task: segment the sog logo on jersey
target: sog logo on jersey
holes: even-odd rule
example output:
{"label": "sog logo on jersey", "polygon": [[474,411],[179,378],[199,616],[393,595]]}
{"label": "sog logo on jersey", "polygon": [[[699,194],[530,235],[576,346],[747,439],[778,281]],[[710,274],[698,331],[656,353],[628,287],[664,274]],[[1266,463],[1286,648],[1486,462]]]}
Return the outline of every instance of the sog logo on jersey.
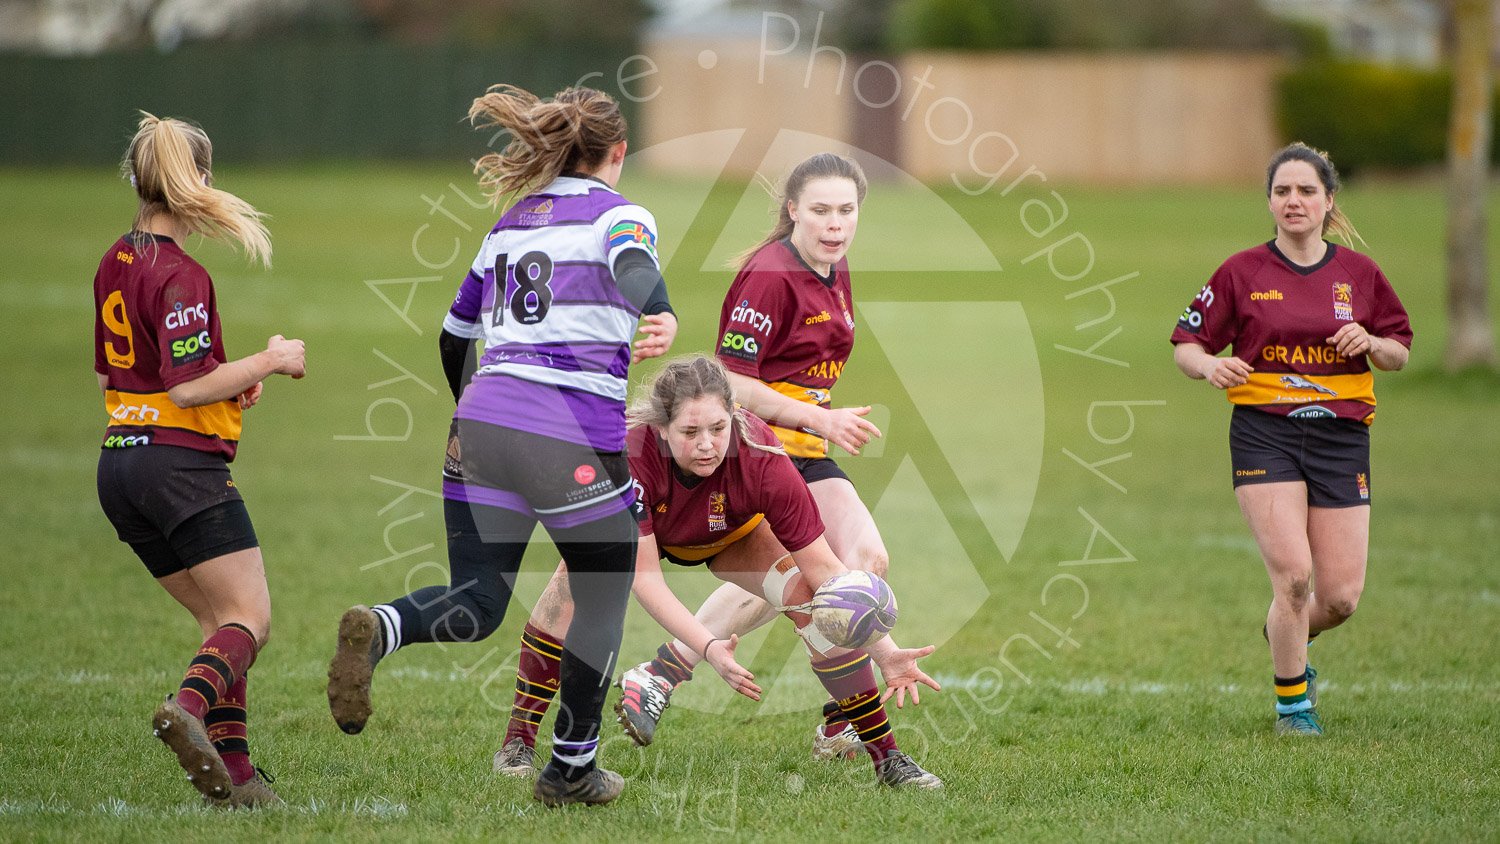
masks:
{"label": "sog logo on jersey", "polygon": [[743,301],[730,314],[730,323],[743,323],[747,325],[754,331],[764,334],[769,334],[774,323],[769,315],[760,312],[751,307],[748,299]]}
{"label": "sog logo on jersey", "polygon": [[169,330],[188,328],[196,322],[207,324],[208,320],[206,307],[202,302],[186,307],[179,301],[174,304],[173,310],[167,314],[164,320],[165,328]]}
{"label": "sog logo on jersey", "polygon": [[1347,282],[1334,282],[1333,287],[1333,306],[1335,319],[1345,321],[1353,321],[1352,304],[1352,291],[1351,284]]}
{"label": "sog logo on jersey", "polygon": [[210,354],[212,342],[208,331],[204,330],[193,335],[180,339],[172,341],[170,349],[171,353],[171,362],[174,367],[183,365],[200,360]]}
{"label": "sog logo on jersey", "polygon": [[1178,322],[1179,327],[1188,332],[1196,334],[1202,327],[1204,318],[1203,314],[1211,306],[1214,299],[1214,294],[1210,285],[1205,285],[1181,315]]}
{"label": "sog logo on jersey", "polygon": [[635,221],[624,221],[617,224],[610,229],[608,236],[608,246],[610,250],[633,243],[642,245],[654,258],[656,254],[656,239],[654,233],[643,224]]}
{"label": "sog logo on jersey", "polygon": [[721,342],[720,353],[752,361],[757,360],[758,350],[758,344],[755,338],[734,332],[726,332]]}

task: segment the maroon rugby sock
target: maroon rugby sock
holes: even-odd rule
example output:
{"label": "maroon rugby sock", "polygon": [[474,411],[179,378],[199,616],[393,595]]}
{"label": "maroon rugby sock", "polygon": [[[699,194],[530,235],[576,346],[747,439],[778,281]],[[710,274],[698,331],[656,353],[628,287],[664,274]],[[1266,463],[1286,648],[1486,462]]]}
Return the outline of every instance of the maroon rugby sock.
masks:
{"label": "maroon rugby sock", "polygon": [[818,678],[837,702],[845,717],[854,726],[872,759],[877,764],[898,747],[884,707],[880,701],[870,657],[862,650],[823,660],[813,659],[812,666]]}
{"label": "maroon rugby sock", "polygon": [[257,650],[255,639],[247,628],[237,623],[230,623],[220,627],[216,633],[204,642],[190,664],[177,694],[177,704],[201,721],[240,676],[246,672],[254,661]]}
{"label": "maroon rugby sock", "polygon": [[244,672],[226,691],[204,719],[209,736],[229,772],[234,785],[240,785],[252,778],[255,773],[249,755],[246,708],[247,700],[248,672]]}
{"label": "maroon rugby sock", "polygon": [[528,622],[522,633],[519,663],[512,709],[502,746],[519,737],[529,747],[535,747],[537,732],[546,712],[559,690],[561,661],[563,643]]}

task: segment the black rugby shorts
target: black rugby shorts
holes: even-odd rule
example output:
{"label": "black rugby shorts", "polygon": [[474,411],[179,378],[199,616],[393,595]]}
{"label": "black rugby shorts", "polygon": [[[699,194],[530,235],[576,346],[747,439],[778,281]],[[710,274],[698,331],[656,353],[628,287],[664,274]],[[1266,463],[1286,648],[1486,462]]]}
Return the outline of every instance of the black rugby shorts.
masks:
{"label": "black rugby shorts", "polygon": [[1361,422],[1347,419],[1299,419],[1269,413],[1249,407],[1236,406],[1230,422],[1230,448],[1233,485],[1291,481],[1305,481],[1309,506],[1335,508],[1368,505],[1370,500],[1369,428]]}

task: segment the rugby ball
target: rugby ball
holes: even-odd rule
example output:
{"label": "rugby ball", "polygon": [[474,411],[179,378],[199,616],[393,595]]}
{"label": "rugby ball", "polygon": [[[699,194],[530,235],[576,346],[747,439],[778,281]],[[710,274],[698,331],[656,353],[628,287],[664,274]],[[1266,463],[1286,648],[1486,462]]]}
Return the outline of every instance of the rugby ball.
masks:
{"label": "rugby ball", "polygon": [[864,571],[850,571],[829,579],[816,590],[810,609],[812,623],[821,635],[837,646],[852,649],[862,648],[888,634],[896,622],[898,613],[896,599],[888,584],[880,576]]}

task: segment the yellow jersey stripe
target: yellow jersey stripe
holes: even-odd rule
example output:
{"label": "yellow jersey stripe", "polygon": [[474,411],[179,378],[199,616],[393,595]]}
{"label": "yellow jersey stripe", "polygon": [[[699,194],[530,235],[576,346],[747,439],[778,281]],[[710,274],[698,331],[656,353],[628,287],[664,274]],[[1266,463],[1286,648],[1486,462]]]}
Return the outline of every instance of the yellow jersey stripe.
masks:
{"label": "yellow jersey stripe", "polygon": [[[823,457],[827,455],[827,442],[825,438],[802,430],[787,428],[768,423],[780,441],[789,456],[811,458]],[[784,381],[762,382],[777,392],[798,401],[820,406],[827,406],[831,399],[831,390],[815,389]]]}
{"label": "yellow jersey stripe", "polygon": [[690,546],[672,546],[664,545],[663,549],[676,558],[690,562],[696,562],[714,556],[725,548],[745,537],[765,519],[763,514],[757,513],[739,527],[719,540],[711,544]]}
{"label": "yellow jersey stripe", "polygon": [[145,393],[123,393],[112,388],[105,391],[106,410],[110,417],[110,427],[143,427],[158,426],[175,428],[234,442],[239,441],[242,431],[242,412],[237,400],[229,399],[192,408],[181,408],[172,402],[167,392]]}
{"label": "yellow jersey stripe", "polygon": [[1243,405],[1306,404],[1333,400],[1356,401],[1375,406],[1373,372],[1333,375],[1298,375],[1287,373],[1252,372],[1246,384],[1229,388],[1226,392],[1230,402]]}

